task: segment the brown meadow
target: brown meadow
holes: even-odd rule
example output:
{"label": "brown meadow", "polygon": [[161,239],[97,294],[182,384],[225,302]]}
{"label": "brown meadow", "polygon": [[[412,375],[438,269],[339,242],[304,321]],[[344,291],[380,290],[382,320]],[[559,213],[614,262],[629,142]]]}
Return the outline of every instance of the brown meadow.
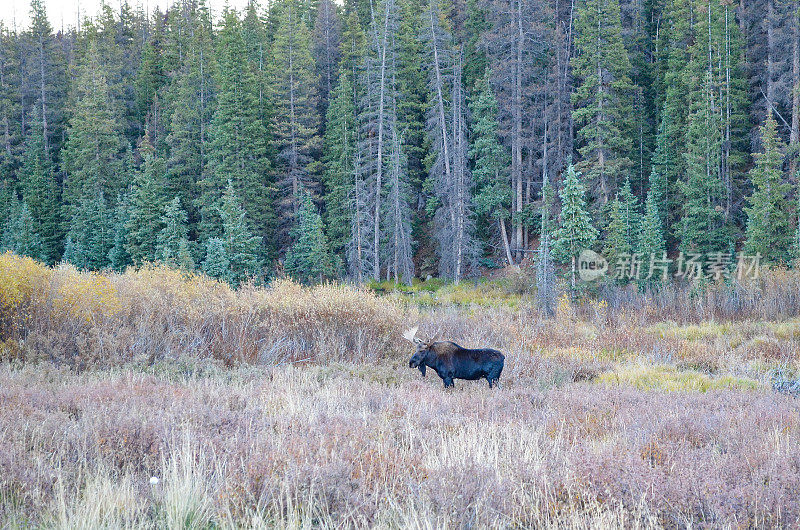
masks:
{"label": "brown meadow", "polygon": [[[800,348],[800,321],[764,315],[725,321],[689,315],[697,306],[684,308],[683,317],[660,321],[652,314],[604,299],[579,305],[562,299],[556,320],[544,320],[524,297],[517,306],[449,305],[423,309],[405,299],[340,285],[305,288],[285,281],[263,288],[248,285],[236,291],[205,278],[158,267],[112,275],[82,273],[66,266],[52,269],[6,253],[0,263],[0,526],[78,528],[405,527],[771,527],[800,525],[800,424],[797,398],[774,392],[769,383],[776,369],[796,375]],[[507,356],[500,389],[491,390],[478,382],[457,382],[455,390],[443,391],[440,382],[407,367],[410,348],[399,337],[405,326],[420,324],[421,334],[446,336],[470,347],[482,345],[500,348]],[[768,278],[758,289],[766,303],[789,296],[767,291]]]}

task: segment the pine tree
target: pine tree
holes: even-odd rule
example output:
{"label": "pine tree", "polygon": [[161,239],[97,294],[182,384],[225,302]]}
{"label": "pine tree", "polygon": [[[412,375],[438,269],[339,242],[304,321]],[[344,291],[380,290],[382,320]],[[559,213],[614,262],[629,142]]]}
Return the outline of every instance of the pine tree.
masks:
{"label": "pine tree", "polygon": [[[331,0],[320,0],[318,4],[313,36],[313,43],[315,63],[315,69],[318,81],[318,112],[321,117],[326,116],[329,103],[336,82],[339,60],[341,53],[341,25],[339,17],[337,4]],[[320,132],[325,133],[325,125]]]}
{"label": "pine tree", "polygon": [[311,37],[307,26],[301,18],[301,7],[298,0],[282,0],[272,8],[277,12],[277,27],[273,46],[269,76],[275,108],[275,127],[274,136],[279,160],[277,169],[280,194],[279,206],[280,226],[278,237],[282,248],[287,248],[290,238],[290,227],[295,225],[295,218],[300,206],[300,189],[304,188],[315,195],[319,192],[317,177],[318,170],[315,161],[320,145],[315,74],[315,67],[311,52]]}
{"label": "pine tree", "polygon": [[74,108],[67,132],[67,138],[62,151],[63,166],[66,172],[64,187],[64,198],[73,213],[79,202],[87,203],[96,200],[98,192],[115,197],[123,187],[124,179],[121,173],[121,155],[124,145],[119,125],[120,121],[111,99],[111,92],[105,76],[105,71],[95,40],[90,40],[85,58],[78,67],[76,79],[72,86],[72,97]]}
{"label": "pine tree", "polygon": [[357,12],[354,10],[346,14],[345,25],[341,39],[341,55],[339,63],[341,72],[347,72],[353,85],[353,99],[354,103],[359,103],[361,94],[359,90],[358,83],[363,66],[365,55],[367,49],[365,33]]}
{"label": "pine tree", "polygon": [[356,112],[353,102],[352,86],[349,73],[342,70],[338,83],[332,93],[331,103],[327,112],[327,124],[323,143],[324,163],[323,180],[326,192],[325,199],[326,208],[325,215],[326,226],[332,251],[337,255],[343,255],[345,247],[350,236],[350,229],[352,221],[352,213],[350,205],[350,193],[352,189],[355,173],[355,152],[357,145],[357,135]]}
{"label": "pine tree", "polygon": [[162,228],[158,235],[155,257],[157,261],[190,271],[194,269],[194,262],[192,258],[190,244],[188,238],[187,215],[185,210],[181,207],[180,197],[176,196],[167,204],[161,219]]}
{"label": "pine tree", "polygon": [[[95,18],[82,21],[82,28],[88,38],[96,47],[103,70],[103,75],[108,88],[108,104],[114,109],[117,116],[116,124],[123,137],[124,143],[134,145],[142,134],[143,128],[137,117],[136,92],[131,81],[138,69],[141,61],[142,40],[139,36],[146,31],[144,26],[149,24],[144,20],[136,21],[134,16],[124,4],[119,16],[115,15],[114,10],[110,4],[103,2]],[[161,31],[161,26],[164,16],[157,8],[152,17],[157,26],[150,31]],[[78,56],[85,52],[79,49]],[[113,195],[107,197],[116,197],[116,190]]]}
{"label": "pine tree", "polygon": [[34,229],[34,220],[28,207],[24,201],[16,201],[12,208],[12,214],[6,223],[5,228],[2,234],[2,250],[10,250],[21,256],[27,256],[39,260],[43,260],[43,247],[38,235]]}
{"label": "pine tree", "polygon": [[[680,211],[680,218],[673,226],[673,231],[680,241],[680,250],[705,253],[729,251],[736,237],[734,222],[738,215],[738,205],[746,185],[742,170],[747,162],[747,141],[748,121],[744,105],[746,89],[741,66],[742,60],[741,39],[733,8],[728,5],[706,0],[690,5],[684,4],[684,16],[690,13],[693,23],[687,51],[677,51],[678,57],[670,66],[678,68],[677,59],[684,61],[681,76],[671,75],[670,81],[686,94],[673,96],[675,103],[671,108],[678,117],[688,113],[682,132],[676,131],[670,135],[670,154],[679,153],[684,156],[684,174],[679,177],[675,202],[669,205],[673,211]],[[668,102],[677,88],[669,87]],[[673,128],[681,124],[676,118]]]}
{"label": "pine tree", "polygon": [[591,222],[591,217],[587,210],[585,198],[585,187],[580,181],[579,174],[571,163],[567,169],[562,189],[560,191],[561,206],[560,225],[555,231],[554,235],[553,258],[559,262],[571,264],[571,284],[574,291],[576,285],[577,257],[582,250],[592,248],[597,238],[598,232]]}
{"label": "pine tree", "polygon": [[[397,125],[402,137],[402,148],[406,161],[406,170],[410,194],[409,200],[414,206],[412,214],[412,232],[418,244],[416,251],[417,255],[431,254],[433,250],[429,235],[433,230],[422,200],[416,198],[427,193],[423,188],[427,175],[425,160],[429,144],[425,129],[425,116],[428,90],[426,72],[421,66],[425,57],[424,43],[420,38],[420,4],[413,0],[398,0],[399,23],[396,36],[397,48],[397,85],[399,96],[397,102]],[[429,271],[420,271],[424,275]]]}
{"label": "pine tree", "polygon": [[[639,236],[638,251],[641,256],[642,262],[645,266],[647,271],[650,272],[650,260],[660,260],[665,256],[666,248],[663,226],[660,216],[656,195],[651,189],[647,196],[644,215]],[[657,281],[660,279],[653,270],[653,276],[650,281]]]}
{"label": "pine tree", "polygon": [[[472,207],[472,180],[468,162],[469,146],[467,140],[466,113],[466,104],[462,81],[463,58],[459,50],[450,57],[453,62],[449,99],[449,131],[442,127],[442,135],[449,144],[448,152],[438,154],[441,158],[449,153],[450,159],[449,170],[440,166],[434,175],[434,193],[440,204],[434,219],[437,239],[439,243],[439,264],[440,276],[449,279],[457,283],[475,267],[479,248],[474,236],[474,221]],[[436,170],[436,165],[432,165],[432,170]]]}
{"label": "pine tree", "polygon": [[462,30],[464,35],[461,41],[464,45],[465,62],[464,67],[464,83],[471,95],[473,90],[481,81],[488,67],[488,62],[485,50],[481,45],[481,39],[489,28],[488,5],[480,0],[466,0],[464,7],[466,11],[466,19]]}
{"label": "pine tree", "polygon": [[10,179],[0,179],[0,229],[2,229],[6,224],[8,220],[13,214],[13,205],[16,204],[16,196],[12,188],[12,184]]}
{"label": "pine tree", "polygon": [[[671,204],[674,189],[677,185],[677,181],[685,162],[670,141],[670,134],[675,134],[672,130],[672,124],[674,117],[665,105],[663,110],[656,140],[656,147],[652,157],[652,167],[648,183],[648,194],[652,194],[654,202],[658,210],[659,216],[665,228],[671,225],[671,215],[673,211]],[[675,165],[678,160],[683,160],[680,165]]]}
{"label": "pine tree", "polygon": [[223,222],[219,215],[223,191],[227,182],[232,183],[238,196],[242,198],[243,206],[252,222],[252,227],[265,244],[258,247],[267,250],[266,244],[272,240],[275,218],[273,204],[274,189],[268,175],[270,171],[270,164],[267,158],[267,135],[260,117],[258,103],[259,94],[252,70],[247,61],[246,49],[235,12],[229,9],[224,12],[224,24],[219,35],[217,46],[216,106],[209,136],[208,167],[200,183],[200,196],[198,202],[202,219],[200,228],[203,238],[222,234]]}
{"label": "pine tree", "polygon": [[694,38],[693,25],[697,17],[692,11],[692,4],[686,0],[667,0],[662,9],[664,29],[659,28],[656,44],[658,51],[654,65],[653,78],[656,105],[659,110],[656,144],[652,159],[652,169],[649,185],[654,191],[665,233],[669,227],[673,227],[680,213],[678,181],[686,175],[685,140],[688,125],[689,105],[689,78],[684,71],[690,58],[689,49]]}
{"label": "pine tree", "polygon": [[74,207],[66,239],[63,260],[72,264],[80,269],[100,270],[109,264],[108,256],[114,242],[113,212],[109,210],[104,193],[99,189],[93,193],[86,192]]}
{"label": "pine tree", "polygon": [[479,217],[486,217],[484,222],[493,224],[495,220],[499,228],[498,237],[503,248],[509,265],[514,265],[505,222],[511,217],[509,209],[512,196],[507,170],[509,163],[509,155],[500,142],[497,117],[498,113],[497,103],[490,85],[491,70],[487,69],[477,88],[478,92],[472,100],[470,106],[472,117],[472,142],[469,154],[474,163],[473,175],[476,190],[474,198],[475,210]]}
{"label": "pine tree", "polygon": [[218,238],[214,237],[207,240],[206,244],[205,259],[202,264],[203,271],[209,276],[216,279],[224,281],[231,281],[230,276],[230,262],[227,254],[225,242],[222,238]]}
{"label": "pine tree", "polygon": [[246,49],[247,59],[256,72],[260,73],[265,71],[267,61],[269,54],[269,41],[264,21],[260,13],[261,7],[257,0],[248,0],[245,8],[241,26],[242,35]]}
{"label": "pine tree", "polygon": [[[689,104],[690,116],[708,106],[715,117],[709,121],[708,127],[714,127],[707,133],[714,141],[711,159],[718,167],[717,172],[724,191],[721,201],[724,223],[728,226],[737,215],[743,192],[748,185],[743,169],[748,162],[748,135],[750,128],[746,107],[747,85],[742,66],[744,55],[741,34],[736,20],[736,8],[729,3],[719,3],[712,0],[702,0],[696,4],[695,38],[690,50],[690,60],[685,64],[684,78],[689,90]],[[705,140],[691,135],[691,120],[686,131],[685,143],[679,146],[682,152],[694,142],[705,143]]]}
{"label": "pine tree", "polygon": [[471,179],[468,171],[466,142],[464,96],[461,77],[463,63],[460,52],[455,53],[453,40],[446,19],[436,2],[431,2],[420,18],[425,45],[424,66],[427,71],[429,91],[429,106],[427,114],[427,127],[431,148],[428,155],[429,187],[433,193],[428,202],[428,211],[435,211],[434,224],[435,235],[438,242],[439,274],[457,283],[469,266],[474,249],[470,208],[471,194]]}
{"label": "pine tree", "polygon": [[173,102],[168,135],[164,141],[168,145],[166,195],[170,197],[180,195],[182,204],[187,208],[191,231],[195,232],[198,219],[199,188],[198,183],[207,172],[209,148],[209,131],[214,108],[214,86],[213,75],[215,67],[214,52],[211,41],[211,22],[207,10],[199,10],[194,14],[195,20],[189,43],[175,55],[183,58],[183,62],[175,72],[167,97]]}
{"label": "pine tree", "polygon": [[372,254],[373,247],[370,238],[371,216],[372,212],[369,205],[371,195],[365,175],[364,166],[362,162],[362,153],[357,150],[354,163],[354,178],[349,201],[352,216],[350,228],[350,240],[348,241],[346,254],[348,274],[352,279],[361,284],[375,272],[371,265],[374,261]]}
{"label": "pine tree", "polygon": [[577,129],[576,135],[582,159],[576,168],[584,173],[592,195],[602,207],[610,200],[626,172],[631,166],[632,134],[625,127],[633,121],[632,95],[636,89],[629,78],[631,65],[622,39],[619,4],[618,0],[585,0],[578,7],[575,25],[577,54],[572,59],[573,75],[577,78],[573,101],[575,105],[573,116]]}
{"label": "pine tree", "polygon": [[638,251],[639,231],[641,221],[639,211],[639,201],[631,191],[630,182],[627,180],[612,204],[610,219],[605,244],[606,257],[610,263],[615,263],[620,256],[633,254]]}
{"label": "pine tree", "polygon": [[242,21],[242,34],[247,52],[248,59],[258,90],[258,113],[266,133],[267,157],[272,163],[275,159],[272,134],[274,114],[274,107],[270,92],[269,68],[270,62],[270,51],[272,43],[272,36],[268,31],[267,25],[259,12],[261,8],[257,0],[248,0],[245,15]]}
{"label": "pine tree", "polygon": [[51,265],[59,259],[61,252],[61,240],[63,236],[60,214],[60,199],[51,161],[47,152],[42,123],[38,118],[39,111],[35,108],[33,122],[29,129],[18,177],[22,191],[22,196],[31,216],[32,228],[43,247],[37,253],[46,262]]}
{"label": "pine tree", "polygon": [[260,252],[260,237],[252,235],[246,216],[246,212],[241,204],[231,181],[229,181],[224,193],[219,211],[223,226],[222,236],[225,252],[229,265],[226,279],[235,286],[251,278],[258,277],[261,265],[259,258]]}
{"label": "pine tree", "polygon": [[[137,40],[138,47],[142,50],[142,56],[147,45],[147,38],[152,39],[156,32],[160,43],[158,47],[161,63],[161,71],[168,73],[173,73],[180,69],[184,63],[195,41],[196,34],[199,30],[199,19],[202,13],[208,11],[204,0],[200,1],[175,5],[161,15],[159,8],[154,9],[153,16],[160,16],[161,20],[147,20],[143,11],[140,6],[138,15],[139,19],[139,30],[143,30]],[[139,64],[141,68],[141,59]]]}
{"label": "pine tree", "polygon": [[322,219],[309,194],[303,193],[301,208],[298,213],[298,223],[293,232],[294,243],[287,252],[284,264],[287,273],[295,279],[303,283],[313,283],[334,278],[338,269],[334,257],[329,250],[327,239],[324,233]]}
{"label": "pine tree", "polygon": [[721,140],[718,119],[713,107],[713,88],[710,75],[706,74],[705,79],[703,96],[696,102],[689,118],[689,127],[686,137],[687,145],[684,153],[687,171],[685,180],[678,182],[683,201],[682,216],[675,227],[676,235],[680,241],[680,249],[684,252],[697,252],[704,254],[728,251],[732,240],[730,226],[726,223],[724,206],[725,192],[720,175],[720,144]]}
{"label": "pine tree", "polygon": [[777,123],[770,112],[760,132],[763,152],[754,155],[756,165],[749,171],[754,189],[745,208],[748,216],[744,252],[753,255],[759,252],[766,262],[785,263],[789,261],[793,237],[792,220],[794,213],[789,197],[791,185],[785,181],[782,171],[783,157],[782,151],[784,147],[777,134]]}
{"label": "pine tree", "polygon": [[128,236],[128,232],[127,228],[129,219],[130,201],[129,194],[124,195],[120,195],[117,199],[114,212],[113,235],[113,243],[108,255],[109,264],[112,269],[118,272],[122,272],[129,266],[133,264],[131,257],[127,250]]}
{"label": "pine tree", "polygon": [[[2,126],[0,130],[0,185],[10,194],[11,180],[18,167],[19,146],[23,143],[25,127],[25,114],[22,110],[22,99],[21,88],[24,83],[22,79],[21,59],[25,55],[20,49],[21,44],[16,31],[11,31],[0,21],[0,84],[0,122]],[[7,216],[10,201],[0,202],[0,220],[4,221]]]}
{"label": "pine tree", "polygon": [[127,226],[127,238],[126,249],[134,264],[138,266],[145,262],[151,262],[155,260],[157,237],[163,226],[161,218],[166,204],[164,185],[164,178],[166,171],[164,160],[156,157],[153,148],[149,143],[147,134],[142,142],[140,150],[144,159],[143,167],[136,174],[132,188]]}
{"label": "pine tree", "polygon": [[[47,18],[46,9],[42,0],[30,0],[30,27],[19,37],[21,52],[21,81],[20,86],[25,105],[30,105],[30,109],[23,108],[23,112],[30,114],[34,119],[30,122],[41,136],[41,145],[46,158],[51,161],[60,150],[63,138],[64,100],[67,84],[67,63],[62,45]],[[29,141],[31,131],[25,130],[25,134]],[[29,203],[33,217],[38,217]]]}
{"label": "pine tree", "polygon": [[[157,20],[157,26],[143,47],[138,71],[134,80],[134,86],[136,102],[136,118],[141,123],[145,123],[148,119],[150,113],[150,119],[157,122],[159,117],[156,99],[159,92],[167,81],[167,75],[164,69],[164,56],[161,42],[163,27],[161,20]],[[153,124],[151,121],[151,135]]]}
{"label": "pine tree", "polygon": [[622,219],[622,207],[618,196],[610,203],[609,214],[609,223],[607,227],[604,245],[604,254],[611,266],[616,263],[620,256],[631,255],[633,250],[626,237],[626,228]]}

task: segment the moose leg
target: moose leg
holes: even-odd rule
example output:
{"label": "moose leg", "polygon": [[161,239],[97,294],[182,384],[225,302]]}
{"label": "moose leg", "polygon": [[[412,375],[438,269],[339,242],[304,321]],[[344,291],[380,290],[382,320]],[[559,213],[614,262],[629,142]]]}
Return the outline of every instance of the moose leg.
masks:
{"label": "moose leg", "polygon": [[443,378],[444,386],[446,388],[450,387],[454,387],[453,377],[447,376]]}

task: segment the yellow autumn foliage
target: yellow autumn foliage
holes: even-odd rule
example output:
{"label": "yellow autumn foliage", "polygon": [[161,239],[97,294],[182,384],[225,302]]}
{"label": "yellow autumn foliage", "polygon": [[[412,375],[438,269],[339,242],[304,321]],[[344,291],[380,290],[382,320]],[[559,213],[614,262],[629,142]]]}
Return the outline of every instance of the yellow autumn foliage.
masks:
{"label": "yellow autumn foliage", "polygon": [[43,297],[48,287],[52,271],[44,265],[31,258],[18,256],[9,251],[0,255],[0,304],[4,311],[14,311],[22,306]]}
{"label": "yellow autumn foliage", "polygon": [[161,358],[182,356],[219,358],[227,363],[364,358],[380,358],[395,352],[403,343],[399,335],[410,313],[397,303],[379,298],[372,292],[341,284],[304,287],[287,280],[280,280],[267,287],[245,285],[236,290],[208,277],[160,266],[148,266],[120,274],[80,271],[64,263],[51,269],[33,260],[7,253],[0,256],[0,341],[25,341],[24,353],[83,365],[117,363],[136,359],[152,362]]}

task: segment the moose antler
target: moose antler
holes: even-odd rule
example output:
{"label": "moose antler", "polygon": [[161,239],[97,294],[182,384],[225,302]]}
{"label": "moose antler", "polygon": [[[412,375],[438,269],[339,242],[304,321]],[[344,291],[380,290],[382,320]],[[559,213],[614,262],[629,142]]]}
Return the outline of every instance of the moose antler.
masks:
{"label": "moose antler", "polygon": [[421,341],[415,336],[418,330],[418,326],[408,329],[403,332],[402,336],[407,340],[413,343],[417,343]]}

